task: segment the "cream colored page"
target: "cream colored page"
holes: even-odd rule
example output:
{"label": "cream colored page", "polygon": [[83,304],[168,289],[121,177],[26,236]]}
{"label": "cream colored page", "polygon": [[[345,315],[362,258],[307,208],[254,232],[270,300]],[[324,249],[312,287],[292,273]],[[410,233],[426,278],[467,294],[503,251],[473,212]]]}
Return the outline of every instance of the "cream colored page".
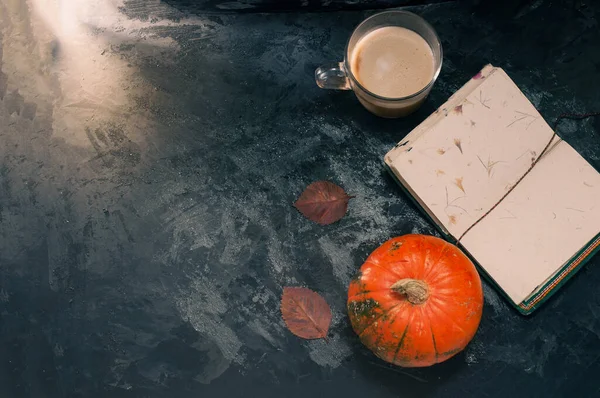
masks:
{"label": "cream colored page", "polygon": [[600,174],[591,166],[566,142],[561,142],[537,164],[528,175],[493,212],[464,236],[462,243],[466,249],[501,287],[516,304],[520,303],[541,284],[600,232]]}
{"label": "cream colored page", "polygon": [[393,158],[393,166],[422,201],[453,236],[458,237],[500,198],[529,167],[534,157],[543,149],[553,132],[534,107],[501,69],[497,69],[463,100],[451,109],[439,109],[445,116],[416,141],[396,149],[402,151]]}
{"label": "cream colored page", "polygon": [[[395,160],[398,156],[402,156],[402,152],[406,150],[403,146],[409,143],[414,143],[435,124],[439,122],[440,118],[444,118],[443,113],[435,112],[430,115],[407,135],[392,149],[385,155],[385,162],[393,168]],[[473,78],[466,83],[450,97],[448,99],[440,108],[448,107],[458,103],[473,90],[477,88],[484,80]],[[499,69],[488,64],[477,74],[481,77],[486,77],[494,72]]]}

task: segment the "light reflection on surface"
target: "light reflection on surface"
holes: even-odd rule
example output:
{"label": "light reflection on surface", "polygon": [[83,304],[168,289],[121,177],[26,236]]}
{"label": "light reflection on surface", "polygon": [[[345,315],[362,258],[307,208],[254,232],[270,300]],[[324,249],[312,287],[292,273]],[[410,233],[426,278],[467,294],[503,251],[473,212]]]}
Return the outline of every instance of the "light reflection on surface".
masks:
{"label": "light reflection on surface", "polygon": [[177,46],[173,40],[152,35],[145,30],[151,23],[137,20],[130,20],[119,11],[120,1],[108,0],[0,0],[0,21],[3,27],[3,71],[7,77],[7,91],[23,98],[23,102],[34,103],[39,117],[52,117],[52,136],[63,138],[70,144],[80,146],[89,146],[90,142],[85,132],[105,123],[135,125],[139,127],[148,122],[145,118],[131,113],[131,98],[146,95],[153,90],[144,80],[136,66],[129,63],[118,54],[119,45],[144,43],[135,47],[137,52],[177,51]]}

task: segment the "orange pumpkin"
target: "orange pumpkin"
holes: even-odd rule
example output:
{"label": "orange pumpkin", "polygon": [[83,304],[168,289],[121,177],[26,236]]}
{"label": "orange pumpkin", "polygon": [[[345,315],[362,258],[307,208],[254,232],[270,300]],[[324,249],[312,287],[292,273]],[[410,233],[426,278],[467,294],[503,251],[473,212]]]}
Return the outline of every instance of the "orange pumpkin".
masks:
{"label": "orange pumpkin", "polygon": [[364,345],[385,361],[404,367],[418,367],[429,366],[446,360],[463,350],[476,333],[482,314],[483,296],[480,278],[472,262],[455,246],[441,239],[431,236],[413,234],[394,238],[384,243],[369,256],[349,286],[347,308],[352,327]]}

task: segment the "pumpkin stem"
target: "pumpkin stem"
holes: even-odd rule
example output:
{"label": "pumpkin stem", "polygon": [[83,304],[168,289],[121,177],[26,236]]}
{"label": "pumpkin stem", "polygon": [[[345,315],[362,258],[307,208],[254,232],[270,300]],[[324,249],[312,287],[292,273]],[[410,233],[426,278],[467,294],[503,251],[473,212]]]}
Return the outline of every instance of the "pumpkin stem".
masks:
{"label": "pumpkin stem", "polygon": [[391,286],[392,290],[400,294],[405,295],[408,301],[413,304],[418,305],[422,304],[426,302],[429,296],[429,290],[428,285],[424,282],[420,280],[407,278],[398,281]]}

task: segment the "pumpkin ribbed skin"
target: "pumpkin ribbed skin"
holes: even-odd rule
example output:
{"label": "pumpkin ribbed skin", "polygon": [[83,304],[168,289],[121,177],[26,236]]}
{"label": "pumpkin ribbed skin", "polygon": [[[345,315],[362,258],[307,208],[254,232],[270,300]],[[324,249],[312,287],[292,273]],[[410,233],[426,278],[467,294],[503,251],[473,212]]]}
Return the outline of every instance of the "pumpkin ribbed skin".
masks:
{"label": "pumpkin ribbed skin", "polygon": [[441,239],[432,236],[412,234],[391,239],[384,243],[369,256],[349,286],[347,308],[352,327],[364,345],[385,361],[404,367],[422,367],[445,361],[464,349],[476,333],[482,314],[483,296],[480,278],[472,262],[455,246]]}

